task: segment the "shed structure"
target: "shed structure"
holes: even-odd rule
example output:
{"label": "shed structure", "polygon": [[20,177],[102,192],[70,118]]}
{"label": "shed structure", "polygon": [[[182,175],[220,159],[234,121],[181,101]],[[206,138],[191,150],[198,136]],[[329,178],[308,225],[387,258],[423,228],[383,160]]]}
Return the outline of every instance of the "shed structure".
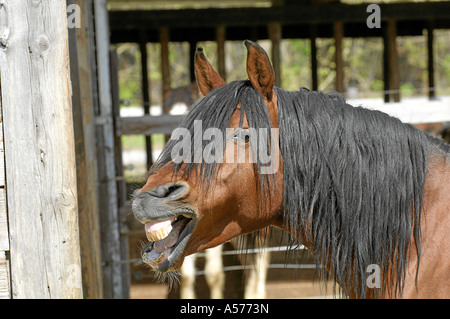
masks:
{"label": "shed structure", "polygon": [[[280,41],[287,38],[311,38],[312,89],[318,88],[316,39],[324,37],[335,39],[336,89],[344,93],[342,46],[342,37],[381,37],[384,44],[384,97],[387,102],[400,100],[396,36],[427,34],[429,98],[436,97],[434,76],[433,29],[450,29],[450,2],[380,3],[381,28],[367,28],[367,3],[353,4],[323,0],[294,1],[290,0],[163,1],[157,0],[48,0],[44,1],[18,0],[2,0],[0,4],[0,298],[129,298],[130,280],[128,235],[134,231],[127,220],[129,205],[121,160],[120,136],[128,134],[146,134],[148,163],[151,164],[151,146],[149,135],[157,133],[170,134],[180,121],[180,117],[164,114],[157,118],[149,115],[150,101],[146,43],[161,43],[161,72],[163,76],[163,95],[166,99],[170,90],[169,42],[189,42],[192,63],[196,45],[199,41],[217,41],[219,73],[226,79],[224,45],[226,40],[271,39],[273,64],[278,80],[282,77],[280,65]],[[117,57],[110,44],[132,42],[139,44],[142,57],[142,71],[143,105],[146,115],[139,118],[120,118],[120,100],[117,73]],[[169,3],[172,7],[168,9],[163,8]]]}
{"label": "shed structure", "polygon": [[[217,55],[218,71],[223,78],[227,78],[225,67],[225,41],[262,40],[270,40],[272,61],[278,86],[283,75],[281,71],[281,40],[286,39],[310,39],[311,89],[317,90],[319,85],[317,47],[317,39],[324,38],[333,39],[335,48],[335,89],[346,95],[347,85],[344,80],[343,38],[381,38],[383,43],[383,59],[382,63],[384,87],[383,98],[385,102],[400,102],[400,73],[397,46],[397,38],[403,36],[426,36],[427,53],[428,85],[427,93],[430,100],[436,97],[435,83],[433,34],[436,29],[450,29],[450,2],[414,2],[408,1],[376,2],[380,20],[380,27],[373,27],[367,22],[374,10],[369,7],[374,1],[352,1],[316,0],[297,1],[293,0],[241,1],[177,1],[137,0],[133,1],[109,0],[111,40],[111,44],[136,43],[140,47],[142,78],[141,86],[143,94],[142,104],[145,115],[141,117],[116,118],[116,135],[146,135],[147,164],[152,165],[152,148],[150,136],[157,133],[169,134],[179,123],[180,116],[168,116],[167,101],[173,85],[171,79],[169,59],[169,42],[187,42],[189,46],[190,64],[189,68],[191,81],[195,81],[193,59],[197,43],[205,41],[215,41],[217,45],[217,52],[209,52],[208,56]],[[148,72],[148,58],[147,43],[159,43],[161,48],[160,67],[162,78],[163,114],[159,116],[151,116],[149,110],[152,103],[149,89],[152,85]],[[128,226],[127,234],[135,234],[141,231],[140,225],[132,225]],[[441,118],[445,121],[450,120],[450,113]],[[127,205],[121,210],[128,211]]]}

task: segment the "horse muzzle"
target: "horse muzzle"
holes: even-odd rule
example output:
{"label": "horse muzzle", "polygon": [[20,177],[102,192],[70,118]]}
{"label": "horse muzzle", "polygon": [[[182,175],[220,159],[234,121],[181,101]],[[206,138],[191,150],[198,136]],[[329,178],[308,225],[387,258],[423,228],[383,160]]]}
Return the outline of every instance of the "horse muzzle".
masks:
{"label": "horse muzzle", "polygon": [[147,238],[149,242],[143,249],[141,253],[143,261],[152,267],[162,272],[177,270],[182,264],[181,258],[185,247],[195,227],[197,220],[195,210],[185,203],[180,202],[189,192],[189,184],[182,182],[178,182],[159,186],[152,190],[143,192],[136,192],[132,205],[132,210],[136,218],[145,225],[145,230]]}

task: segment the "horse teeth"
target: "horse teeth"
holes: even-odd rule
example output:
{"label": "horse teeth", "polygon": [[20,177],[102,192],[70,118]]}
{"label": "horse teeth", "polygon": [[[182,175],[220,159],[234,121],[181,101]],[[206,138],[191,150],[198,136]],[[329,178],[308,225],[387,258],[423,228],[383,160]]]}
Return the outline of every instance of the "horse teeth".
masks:
{"label": "horse teeth", "polygon": [[165,227],[158,229],[156,229],[152,231],[148,231],[146,232],[147,238],[150,241],[158,241],[163,239],[167,237],[172,229],[172,226],[170,225],[166,225]]}

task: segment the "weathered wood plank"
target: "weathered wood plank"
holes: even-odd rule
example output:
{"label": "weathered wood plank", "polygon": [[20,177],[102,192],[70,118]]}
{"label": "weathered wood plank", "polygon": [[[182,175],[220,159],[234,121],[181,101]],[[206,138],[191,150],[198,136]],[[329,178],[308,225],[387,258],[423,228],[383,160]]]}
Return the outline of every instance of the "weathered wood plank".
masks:
{"label": "weathered wood plank", "polygon": [[9,244],[9,232],[7,216],[6,199],[5,190],[4,188],[0,188],[0,251],[7,251],[10,249]]}
{"label": "weathered wood plank", "polygon": [[281,86],[281,79],[282,81],[281,72],[281,53],[280,49],[282,37],[282,27],[280,23],[276,22],[268,24],[268,31],[270,39],[272,43],[272,62],[274,70],[275,76],[275,86]]}
{"label": "weathered wood plank", "polygon": [[[4,163],[5,165],[4,150],[4,145],[3,130],[2,101],[2,97],[1,99],[2,94],[1,87],[1,78],[0,80],[0,187],[4,187],[5,185],[5,168]],[[0,34],[2,31],[0,27],[0,29]],[[1,18],[1,13],[0,16]]]}
{"label": "weathered wood plank", "polygon": [[427,27],[427,49],[428,61],[427,59],[428,65],[428,86],[429,90],[428,95],[430,100],[434,99],[436,95],[435,79],[434,64],[434,55],[433,44],[434,40],[433,31],[433,24],[431,21]]}
{"label": "weathered wood plank", "polygon": [[81,7],[81,28],[75,28],[69,29],[69,41],[73,112],[74,122],[76,157],[79,220],[80,234],[80,241],[83,287],[83,297],[89,299],[98,299],[103,297],[100,239],[100,232],[98,216],[98,210],[97,183],[95,178],[96,170],[96,159],[95,154],[96,148],[94,126],[94,118],[91,73],[91,58],[89,48],[89,32],[93,32],[92,25],[88,22],[92,17],[92,0],[67,0],[68,5],[74,3]]}
{"label": "weathered wood plank", "polygon": [[317,25],[313,24],[314,25],[310,25],[310,36],[311,58],[311,68],[312,90],[318,90],[318,70],[317,49]]}
{"label": "weathered wood plank", "polygon": [[[318,23],[331,23],[341,20],[345,23],[367,22],[367,3],[357,4],[346,4],[342,3],[314,5],[302,5],[303,1],[297,1],[301,5],[277,6],[266,8],[214,9],[160,10],[125,11],[111,11],[110,16],[111,28],[113,32],[119,30],[140,29],[144,26],[148,29],[157,29],[162,25],[180,29],[189,28],[215,27],[221,24],[225,24],[230,27],[235,26],[262,26],[267,23],[276,21],[286,25],[292,25]],[[450,19],[450,0],[445,2],[401,3],[379,3],[383,20],[394,19],[401,21],[409,21],[426,20],[432,18],[436,20],[444,21]]]}
{"label": "weathered wood plank", "polygon": [[[5,185],[5,168],[4,149],[3,130],[3,121],[1,115],[2,111],[1,104],[1,100],[0,102],[0,187],[6,186]],[[0,90],[0,101],[1,99],[1,88]]]}
{"label": "weathered wood plank", "polygon": [[[120,116],[119,78],[119,60],[117,52],[111,49],[110,54],[112,99],[113,103],[113,113],[114,117]],[[125,260],[129,259],[129,251],[128,236],[122,235],[120,230],[127,227],[126,218],[127,215],[121,213],[120,209],[118,210],[119,220],[120,246],[121,260]],[[115,161],[116,171],[118,175],[123,176],[124,172],[122,154],[122,138],[116,135],[114,140],[115,142]],[[130,272],[130,265],[127,263],[121,263],[122,271],[121,271],[123,290],[123,298],[129,298],[129,291],[131,283]],[[127,200],[127,187],[125,179],[117,180],[117,192],[118,206],[119,208],[124,206]]]}
{"label": "weathered wood plank", "polygon": [[218,60],[218,72],[221,77],[226,81],[226,69],[225,52],[226,30],[226,26],[224,25],[218,25],[216,29],[217,54]]}
{"label": "weathered wood plank", "polygon": [[145,115],[141,117],[121,117],[116,119],[116,124],[117,128],[116,133],[118,136],[125,135],[131,135],[140,134],[148,136],[154,134],[171,134],[173,130],[179,126],[179,124],[184,117],[183,115],[167,115],[155,116]]}
{"label": "weathered wood plank", "polygon": [[0,60],[4,132],[7,198],[10,235],[11,290],[13,298],[82,298],[80,261],[76,180],[74,143],[68,62],[67,15],[65,1],[56,0],[42,1],[17,1],[7,0],[2,2],[8,13],[8,25],[11,31],[10,38],[4,39],[6,49],[0,50]]}
{"label": "weathered wood plank", "polygon": [[344,34],[343,25],[343,21],[336,21],[334,24],[334,29],[335,51],[335,62],[336,66],[335,68],[336,76],[335,85],[337,92],[341,93],[345,93],[344,80],[344,73],[343,48],[342,43]]}
{"label": "weathered wood plank", "polygon": [[387,40],[387,51],[388,65],[389,87],[391,101],[396,102],[400,102],[400,71],[398,61],[398,53],[396,43],[396,33],[397,35],[396,26],[396,21],[390,18],[387,22],[386,34]]}
{"label": "weathered wood plank", "polygon": [[[145,33],[141,31],[141,40],[139,44],[140,51],[141,55],[141,86],[143,98],[144,114],[150,114],[151,96],[150,82],[150,78],[148,72],[148,56],[147,43],[145,39]],[[152,144],[150,136],[146,136],[145,139],[146,148],[147,162],[148,168],[153,164],[152,151]],[[117,98],[120,99],[119,94],[119,89],[117,86]],[[120,105],[117,106],[120,108]]]}
{"label": "weathered wood plank", "polygon": [[98,168],[99,188],[100,225],[101,229],[101,241],[103,269],[103,276],[104,298],[125,298],[129,292],[124,290],[122,279],[122,268],[120,264],[121,250],[119,228],[119,221],[116,178],[114,134],[113,120],[113,111],[111,86],[110,59],[110,49],[108,19],[108,13],[106,7],[106,0],[94,0],[96,35],[96,40],[98,71],[99,113],[95,115],[108,119],[103,125],[98,125],[96,129]]}
{"label": "weathered wood plank", "polygon": [[161,64],[162,84],[163,106],[163,114],[168,114],[170,110],[171,105],[167,105],[167,99],[171,89],[170,61],[169,60],[169,29],[166,27],[161,27],[160,32],[161,54]]}
{"label": "weathered wood plank", "polygon": [[10,299],[11,297],[10,283],[9,266],[9,262],[6,257],[6,252],[0,250],[0,299]]}

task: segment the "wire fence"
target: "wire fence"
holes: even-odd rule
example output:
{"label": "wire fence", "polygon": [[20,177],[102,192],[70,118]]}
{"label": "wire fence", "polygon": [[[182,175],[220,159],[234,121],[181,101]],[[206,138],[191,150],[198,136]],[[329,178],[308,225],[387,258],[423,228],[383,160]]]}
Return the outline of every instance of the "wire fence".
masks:
{"label": "wire fence", "polygon": [[[221,256],[239,255],[254,254],[265,252],[288,252],[301,251],[307,249],[304,245],[299,245],[295,246],[279,246],[259,248],[239,249],[222,251]],[[316,269],[321,268],[324,266],[313,264],[300,264],[278,263],[271,263],[267,265],[267,269]],[[236,265],[226,266],[222,268],[223,272],[250,270],[254,269],[255,265],[251,264],[247,265]],[[141,258],[133,258],[124,260],[116,261],[117,264],[123,264],[130,263],[136,266],[144,264]],[[154,276],[151,274],[144,274],[140,273],[134,275],[135,279],[140,279]],[[205,270],[195,270],[195,276],[201,276],[206,274]],[[206,256],[205,252],[196,253],[196,257],[202,258]]]}

